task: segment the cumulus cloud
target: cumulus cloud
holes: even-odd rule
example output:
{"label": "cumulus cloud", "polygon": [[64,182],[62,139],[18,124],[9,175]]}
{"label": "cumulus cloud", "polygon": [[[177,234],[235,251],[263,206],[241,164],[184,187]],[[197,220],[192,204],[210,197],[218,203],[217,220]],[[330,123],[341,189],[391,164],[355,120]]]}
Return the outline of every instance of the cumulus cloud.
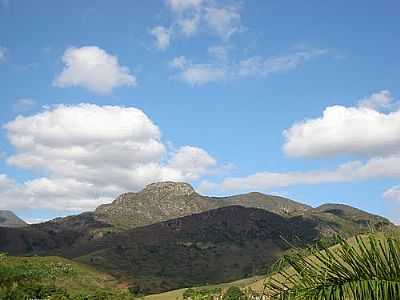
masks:
{"label": "cumulus cloud", "polygon": [[[194,180],[206,174],[209,168],[215,167],[216,161],[203,149],[191,146],[185,146],[168,155],[165,145],[162,143],[160,130],[144,112],[133,107],[101,106],[90,104],[81,104],[72,106],[60,105],[31,116],[20,116],[4,126],[11,144],[15,147],[16,153],[6,159],[10,165],[36,172],[38,177],[19,185],[5,176],[0,177],[0,190],[3,206],[11,206],[19,208],[29,207],[76,211],[91,209],[100,204],[110,201],[122,192],[138,190],[148,183],[168,180],[181,181]],[[166,156],[170,156],[169,160],[165,162]]]}
{"label": "cumulus cloud", "polygon": [[76,86],[83,87],[93,92],[101,94],[108,94],[115,88],[121,86],[136,86],[136,79],[134,75],[130,74],[130,70],[126,67],[120,65],[117,57],[110,54],[104,50],[96,46],[88,46],[79,48],[72,47],[67,49],[64,53],[62,60],[65,66],[61,73],[56,78],[53,83],[56,87],[67,87]]}
{"label": "cumulus cloud", "polygon": [[226,69],[222,66],[218,66],[211,64],[195,64],[186,59],[184,56],[174,58],[170,63],[170,66],[178,70],[177,78],[193,86],[198,86],[203,85],[208,83],[221,81],[226,79],[228,74]]}
{"label": "cumulus cloud", "polygon": [[155,26],[150,30],[150,34],[154,36],[155,40],[156,47],[160,50],[165,50],[170,44],[171,34],[171,30],[162,26]]}
{"label": "cumulus cloud", "polygon": [[202,176],[207,174],[212,168],[216,167],[217,161],[212,157],[203,149],[191,146],[184,146],[177,151],[169,163],[168,166],[174,169],[180,170],[183,173],[184,177],[190,180],[195,180]]}
{"label": "cumulus cloud", "polygon": [[[377,178],[387,178],[396,179],[400,178],[400,139],[398,134],[400,130],[400,111],[387,113],[383,113],[373,109],[368,104],[374,103],[374,108],[381,107],[382,103],[386,104],[392,101],[382,101],[382,97],[393,99],[388,91],[382,91],[360,101],[360,107],[348,107],[338,106],[328,107],[320,118],[308,120],[294,125],[283,133],[287,139],[283,149],[290,155],[311,157],[338,154],[361,154],[364,158],[366,154],[371,158],[364,160],[355,160],[344,163],[331,170],[322,170],[277,172],[265,171],[241,177],[229,177],[218,183],[204,180],[200,185],[200,189],[207,191],[227,191],[231,192],[255,190],[266,190],[297,185],[310,185],[326,183],[333,183],[359,181]],[[390,199],[400,199],[399,187],[397,186],[384,192],[384,197]]]}
{"label": "cumulus cloud", "polygon": [[354,154],[371,155],[388,154],[400,151],[400,111],[385,113],[380,112],[367,107],[346,107],[337,105],[326,108],[321,117],[300,122],[295,124],[284,132],[285,142],[283,148],[286,154],[297,157],[319,157],[343,154]]}
{"label": "cumulus cloud", "polygon": [[393,108],[395,104],[394,99],[389,90],[382,90],[367,97],[359,101],[359,107],[363,107],[372,109],[377,110],[383,109],[387,110]]}
{"label": "cumulus cloud", "polygon": [[6,57],[7,49],[5,47],[1,47],[0,45],[0,63],[4,63],[6,61]]}

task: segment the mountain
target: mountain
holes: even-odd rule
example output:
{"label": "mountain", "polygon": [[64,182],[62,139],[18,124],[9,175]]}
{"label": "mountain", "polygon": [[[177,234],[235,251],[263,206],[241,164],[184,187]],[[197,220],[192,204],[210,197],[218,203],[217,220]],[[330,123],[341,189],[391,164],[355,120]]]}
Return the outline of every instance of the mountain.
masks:
{"label": "mountain", "polygon": [[164,182],[147,185],[141,192],[135,193],[126,193],[121,195],[112,203],[99,206],[95,211],[95,216],[96,220],[124,229],[144,226],[168,220],[206,211],[212,209],[236,205],[247,207],[259,208],[282,215],[294,215],[312,207],[282,197],[265,195],[260,193],[252,193],[228,197],[208,197],[200,195],[188,183]]}
{"label": "mountain", "polygon": [[[261,273],[289,248],[289,244],[301,246],[311,243],[319,238],[318,223],[300,216],[288,218],[264,210],[239,206],[229,206],[146,226],[95,236],[96,229],[102,229],[103,234],[108,226],[95,221],[92,214],[74,217],[31,226],[27,228],[14,228],[0,229],[0,250],[14,254],[58,255],[94,266],[98,270],[106,272],[138,288],[145,293],[154,293],[194,285],[230,281],[252,275]],[[78,221],[85,218],[84,222]]]}
{"label": "mountain", "polygon": [[112,203],[100,206],[94,211],[19,228],[10,228],[0,227],[0,250],[15,255],[55,255],[68,258],[94,266],[98,270],[111,274],[122,281],[146,293],[154,293],[189,286],[230,281],[261,273],[288,249],[290,245],[304,246],[309,245],[322,238],[328,238],[335,234],[349,236],[375,229],[389,228],[393,225],[386,219],[349,206],[337,204],[328,204],[315,208],[285,198],[255,193],[226,197],[208,197],[198,194],[190,185],[183,183],[164,182],[150,185],[138,193],[127,193],[120,196]]}
{"label": "mountain", "polygon": [[25,222],[14,214],[13,212],[5,210],[0,210],[0,227],[20,227],[27,226],[27,223]]}
{"label": "mountain", "polygon": [[190,185],[185,183],[162,182],[148,185],[140,193],[126,193],[119,196],[113,203],[99,206],[95,211],[95,216],[97,220],[117,227],[126,228],[133,228],[152,224],[205,211],[218,207],[217,203],[196,193]]}

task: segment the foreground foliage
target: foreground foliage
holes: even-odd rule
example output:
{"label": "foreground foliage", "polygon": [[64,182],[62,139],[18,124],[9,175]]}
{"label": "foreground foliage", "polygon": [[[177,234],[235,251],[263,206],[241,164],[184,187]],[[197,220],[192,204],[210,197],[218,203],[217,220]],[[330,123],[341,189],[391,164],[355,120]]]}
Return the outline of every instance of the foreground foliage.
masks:
{"label": "foreground foliage", "polygon": [[60,286],[57,281],[65,281],[72,286],[74,285],[73,281],[81,281],[82,271],[70,264],[62,262],[53,262],[52,260],[46,261],[42,259],[28,258],[14,258],[0,253],[0,300],[18,300],[35,299],[58,300],[131,300],[135,298],[127,291],[120,289],[104,289],[93,287],[89,291],[83,288],[82,290]]}
{"label": "foreground foliage", "polygon": [[228,290],[224,291],[220,288],[204,289],[188,289],[184,292],[183,297],[184,300],[255,300],[262,299],[262,295],[255,292],[250,289],[241,289],[235,286],[231,286]]}
{"label": "foreground foliage", "polygon": [[339,237],[339,246],[330,248],[324,247],[312,250],[312,256],[292,255],[284,258],[290,267],[285,269],[270,277],[266,284],[266,289],[271,299],[288,300],[302,299],[307,300],[378,299],[400,299],[400,238],[392,236],[385,236],[370,235],[356,237],[352,243]]}

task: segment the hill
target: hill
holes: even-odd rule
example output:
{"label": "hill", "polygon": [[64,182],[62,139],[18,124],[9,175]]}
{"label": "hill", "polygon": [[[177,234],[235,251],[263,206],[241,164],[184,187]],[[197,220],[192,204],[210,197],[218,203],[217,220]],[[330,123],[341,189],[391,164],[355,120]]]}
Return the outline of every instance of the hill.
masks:
{"label": "hill", "polygon": [[13,212],[5,210],[0,210],[0,227],[20,227],[27,226],[27,223],[25,222],[14,214]]}
{"label": "hill", "polygon": [[[121,283],[112,276],[98,271],[93,268],[64,258],[48,256],[49,257],[17,257],[0,255],[0,271],[2,275],[6,276],[10,274],[15,277],[17,273],[21,275],[21,271],[26,269],[33,274],[34,270],[38,270],[41,274],[38,284],[44,287],[47,286],[52,290],[56,289],[62,291],[72,297],[83,296],[90,296],[106,294],[112,299],[118,300],[125,299],[133,299],[128,290],[122,287]],[[0,282],[7,279],[3,277]],[[28,279],[25,284],[30,284]],[[56,299],[68,299],[60,297]],[[87,299],[83,297],[81,299]]]}
{"label": "hill", "polygon": [[144,293],[151,293],[200,284],[215,283],[239,279],[256,274],[261,274],[290,246],[284,241],[301,246],[313,242],[319,238],[319,232],[315,229],[318,224],[310,220],[299,217],[287,218],[259,209],[230,206],[134,229],[111,235],[100,241],[101,246],[93,249],[85,255],[77,257],[82,250],[82,246],[70,253],[78,260],[92,265],[101,270],[111,272],[130,282],[135,282]]}

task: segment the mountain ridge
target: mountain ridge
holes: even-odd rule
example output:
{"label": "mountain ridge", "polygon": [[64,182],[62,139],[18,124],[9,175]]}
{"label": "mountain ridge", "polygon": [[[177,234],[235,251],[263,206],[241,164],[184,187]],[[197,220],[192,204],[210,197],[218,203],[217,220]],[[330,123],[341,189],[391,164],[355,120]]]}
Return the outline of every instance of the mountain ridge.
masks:
{"label": "mountain ridge", "polygon": [[311,207],[283,197],[267,195],[256,192],[238,195],[222,197],[213,197],[205,196],[198,194],[190,184],[181,182],[160,182],[148,185],[141,191],[134,193],[124,193],[117,197],[112,203],[101,205],[95,209],[94,213],[97,220],[125,229],[144,226],[209,210],[234,205],[239,205],[247,207],[261,208],[282,215],[292,215],[303,211]]}

